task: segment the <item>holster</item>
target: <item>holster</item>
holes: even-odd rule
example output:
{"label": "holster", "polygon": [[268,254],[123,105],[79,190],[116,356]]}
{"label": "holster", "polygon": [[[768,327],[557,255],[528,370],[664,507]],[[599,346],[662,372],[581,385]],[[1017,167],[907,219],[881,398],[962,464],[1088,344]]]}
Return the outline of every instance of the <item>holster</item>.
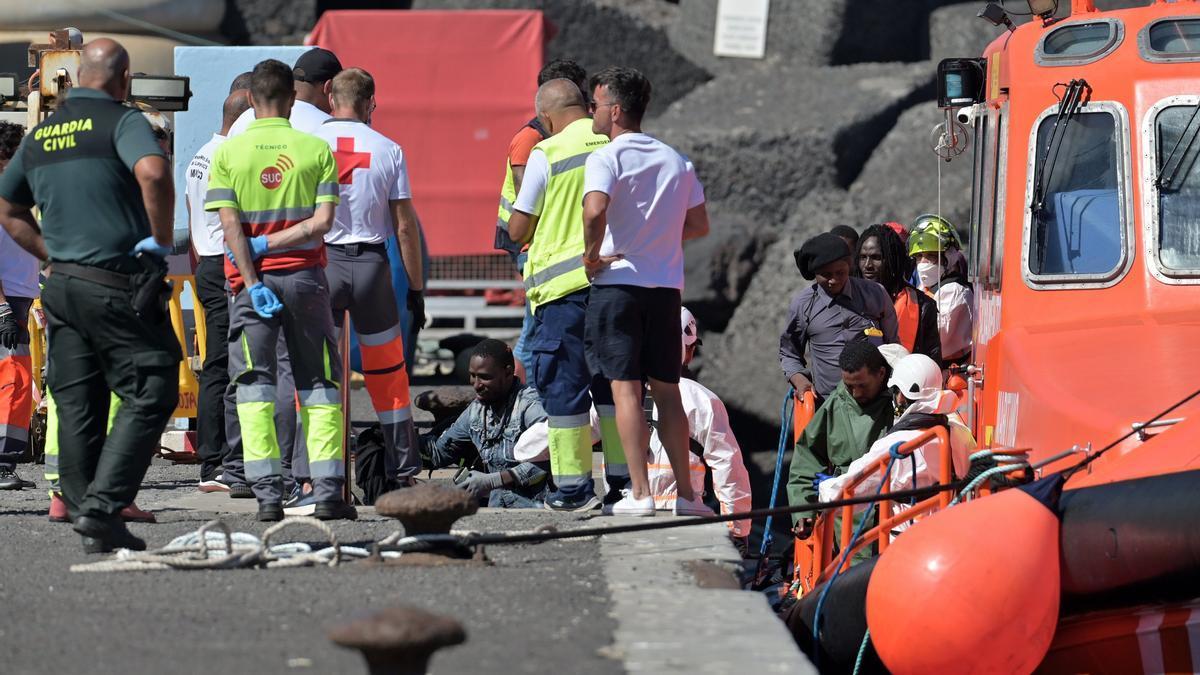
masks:
{"label": "holster", "polygon": [[166,320],[169,302],[173,292],[172,284],[166,280],[168,268],[165,260],[140,252],[136,257],[143,269],[130,277],[131,303],[136,315],[151,323],[159,323]]}

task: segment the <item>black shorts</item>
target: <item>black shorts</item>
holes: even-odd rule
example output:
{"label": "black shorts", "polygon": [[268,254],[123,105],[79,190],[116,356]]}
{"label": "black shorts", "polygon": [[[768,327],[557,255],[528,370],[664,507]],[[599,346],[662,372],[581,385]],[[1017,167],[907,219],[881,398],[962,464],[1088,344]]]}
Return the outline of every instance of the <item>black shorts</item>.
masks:
{"label": "black shorts", "polygon": [[613,380],[642,380],[649,378],[669,383],[677,383],[680,378],[682,359],[682,343],[680,322],[681,300],[680,290],[672,288],[650,288],[627,285],[597,285],[591,287],[585,322],[585,346],[588,365],[592,373]]}

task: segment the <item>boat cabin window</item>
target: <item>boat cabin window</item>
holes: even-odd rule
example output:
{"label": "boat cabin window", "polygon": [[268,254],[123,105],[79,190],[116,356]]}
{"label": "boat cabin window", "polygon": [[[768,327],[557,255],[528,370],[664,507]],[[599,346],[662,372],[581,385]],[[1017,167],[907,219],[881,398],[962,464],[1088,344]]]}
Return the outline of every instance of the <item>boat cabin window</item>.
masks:
{"label": "boat cabin window", "polygon": [[1119,45],[1123,37],[1123,24],[1114,18],[1087,22],[1061,25],[1047,33],[1038,44],[1035,53],[1035,61],[1038,65],[1051,66],[1080,65],[1098,60],[1110,53]]}
{"label": "boat cabin window", "polygon": [[1200,104],[1168,106],[1162,109],[1155,118],[1156,174],[1158,218],[1156,235],[1158,259],[1164,273],[1173,276],[1200,276],[1200,155]]}
{"label": "boat cabin window", "polygon": [[1163,62],[1200,60],[1200,18],[1191,18],[1167,18],[1152,23],[1144,29],[1139,37],[1139,50],[1147,61]]}
{"label": "boat cabin window", "polygon": [[1038,182],[1042,182],[1040,207],[1029,207],[1029,228],[1026,239],[1026,269],[1034,283],[1072,283],[1088,281],[1109,281],[1118,276],[1126,260],[1127,235],[1126,230],[1123,147],[1116,115],[1107,111],[1080,111],[1067,119],[1065,131],[1060,129],[1058,147],[1050,147],[1057,119],[1051,108],[1038,124],[1032,156],[1034,163],[1028,205],[1037,202]]}

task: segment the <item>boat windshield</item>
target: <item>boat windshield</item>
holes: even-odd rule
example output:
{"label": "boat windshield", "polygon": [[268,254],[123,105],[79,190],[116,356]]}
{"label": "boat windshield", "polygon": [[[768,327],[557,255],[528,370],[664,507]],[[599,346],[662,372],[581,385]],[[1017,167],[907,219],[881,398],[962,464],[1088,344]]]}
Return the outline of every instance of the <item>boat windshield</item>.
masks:
{"label": "boat windshield", "polygon": [[1200,271],[1200,162],[1196,161],[1200,153],[1200,143],[1196,140],[1200,131],[1200,104],[1165,107],[1156,117],[1155,124],[1158,165],[1157,185],[1159,189],[1158,200],[1158,253],[1161,264],[1170,271]]}
{"label": "boat windshield", "polygon": [[1121,263],[1124,244],[1119,188],[1117,120],[1112,113],[1104,111],[1078,113],[1064,121],[1061,116],[1047,118],[1038,126],[1036,147],[1050,150],[1038,158],[1031,214],[1028,260],[1029,272],[1038,276],[1060,276],[1065,275],[1103,277],[1114,273]]}

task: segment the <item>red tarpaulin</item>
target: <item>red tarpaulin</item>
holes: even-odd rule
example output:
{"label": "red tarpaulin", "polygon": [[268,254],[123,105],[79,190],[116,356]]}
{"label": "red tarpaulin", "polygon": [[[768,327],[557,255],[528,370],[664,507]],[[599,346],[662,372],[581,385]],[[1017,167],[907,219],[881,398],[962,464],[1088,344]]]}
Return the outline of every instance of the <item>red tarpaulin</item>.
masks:
{"label": "red tarpaulin", "polygon": [[433,256],[497,253],[493,246],[498,201],[509,140],[532,115],[537,73],[542,65],[546,28],[540,11],[326,11],[315,26],[308,42],[333,51],[345,67],[360,67],[371,73],[376,82],[377,107],[371,125],[400,144],[405,151],[415,203]]}

